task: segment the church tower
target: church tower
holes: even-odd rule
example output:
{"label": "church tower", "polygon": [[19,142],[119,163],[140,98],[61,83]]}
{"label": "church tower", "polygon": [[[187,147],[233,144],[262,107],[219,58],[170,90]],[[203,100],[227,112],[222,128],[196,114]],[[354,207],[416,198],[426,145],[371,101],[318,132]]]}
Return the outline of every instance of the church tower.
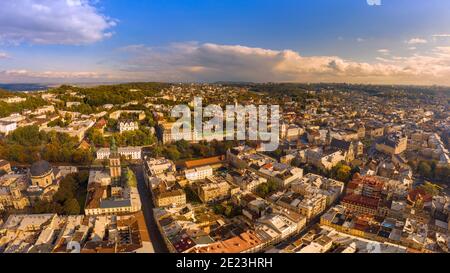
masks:
{"label": "church tower", "polygon": [[120,156],[115,142],[115,138],[113,136],[112,139],[110,149],[109,166],[110,170],[110,174],[112,181],[116,181],[120,179],[121,175],[121,169]]}

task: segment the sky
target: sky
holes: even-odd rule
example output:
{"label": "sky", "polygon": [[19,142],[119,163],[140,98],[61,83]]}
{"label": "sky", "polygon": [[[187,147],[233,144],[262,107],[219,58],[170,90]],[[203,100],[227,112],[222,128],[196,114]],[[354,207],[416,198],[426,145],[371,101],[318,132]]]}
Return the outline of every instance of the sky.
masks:
{"label": "sky", "polygon": [[450,85],[450,1],[440,0],[126,0],[0,0],[0,83],[72,83],[154,81],[187,82],[242,81],[253,82],[334,82],[390,84]]}

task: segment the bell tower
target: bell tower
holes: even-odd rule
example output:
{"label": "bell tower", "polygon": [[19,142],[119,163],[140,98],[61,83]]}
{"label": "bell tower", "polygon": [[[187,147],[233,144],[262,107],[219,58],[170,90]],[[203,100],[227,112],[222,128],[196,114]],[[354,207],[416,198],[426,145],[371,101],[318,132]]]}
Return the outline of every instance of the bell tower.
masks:
{"label": "bell tower", "polygon": [[112,138],[110,148],[109,166],[110,170],[110,174],[112,181],[116,181],[120,179],[121,175],[121,167],[120,156],[115,142],[115,138],[113,136]]}

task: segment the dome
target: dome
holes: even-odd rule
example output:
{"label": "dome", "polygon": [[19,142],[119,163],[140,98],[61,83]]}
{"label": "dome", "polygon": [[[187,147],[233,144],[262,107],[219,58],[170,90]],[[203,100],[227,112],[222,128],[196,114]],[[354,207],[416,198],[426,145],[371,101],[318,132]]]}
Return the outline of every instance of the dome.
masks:
{"label": "dome", "polygon": [[31,167],[30,171],[31,175],[32,176],[37,177],[42,176],[48,173],[52,170],[52,168],[49,162],[43,160],[41,161],[35,162]]}

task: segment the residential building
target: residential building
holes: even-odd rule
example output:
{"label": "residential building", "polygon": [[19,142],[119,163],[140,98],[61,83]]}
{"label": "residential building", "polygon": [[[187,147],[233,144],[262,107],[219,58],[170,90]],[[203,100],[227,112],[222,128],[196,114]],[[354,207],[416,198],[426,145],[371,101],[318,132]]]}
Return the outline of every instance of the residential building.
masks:
{"label": "residential building", "polygon": [[193,169],[189,169],[185,171],[185,177],[190,181],[195,181],[204,179],[213,175],[213,170],[211,166],[205,166],[201,167],[198,167]]}

